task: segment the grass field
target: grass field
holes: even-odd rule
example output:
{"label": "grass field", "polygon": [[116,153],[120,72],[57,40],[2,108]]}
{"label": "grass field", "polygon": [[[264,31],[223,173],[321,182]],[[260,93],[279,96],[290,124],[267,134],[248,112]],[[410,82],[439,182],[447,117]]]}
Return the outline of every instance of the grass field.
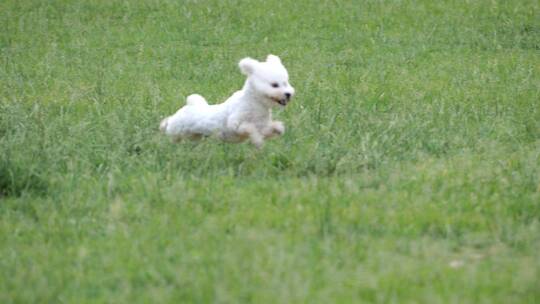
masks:
{"label": "grass field", "polygon": [[[0,303],[522,303],[538,303],[540,293],[540,3],[536,1],[312,1],[303,0],[227,1],[31,1],[3,0],[0,9]],[[213,140],[175,145],[158,133],[159,120],[179,108],[187,95],[198,92],[212,102],[222,102],[245,81],[236,64],[246,56],[263,59],[269,52],[279,55],[287,66],[298,95],[288,107],[274,114],[286,123],[288,133],[257,151],[248,145],[226,145]]]}

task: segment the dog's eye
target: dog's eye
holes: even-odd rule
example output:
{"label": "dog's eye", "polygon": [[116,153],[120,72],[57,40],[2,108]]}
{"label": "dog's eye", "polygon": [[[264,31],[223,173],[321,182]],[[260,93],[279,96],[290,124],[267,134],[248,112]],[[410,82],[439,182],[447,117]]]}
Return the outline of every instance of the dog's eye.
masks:
{"label": "dog's eye", "polygon": [[278,88],[279,86],[279,84],[277,83],[271,83],[271,86],[274,88]]}

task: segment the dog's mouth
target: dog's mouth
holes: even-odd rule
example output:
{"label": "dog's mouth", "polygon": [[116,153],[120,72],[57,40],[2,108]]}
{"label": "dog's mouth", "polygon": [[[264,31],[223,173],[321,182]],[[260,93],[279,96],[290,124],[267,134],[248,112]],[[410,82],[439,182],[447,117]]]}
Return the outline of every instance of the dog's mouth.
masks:
{"label": "dog's mouth", "polygon": [[279,104],[282,106],[286,106],[286,105],[288,101],[286,98],[278,99],[280,98],[270,97],[270,99]]}

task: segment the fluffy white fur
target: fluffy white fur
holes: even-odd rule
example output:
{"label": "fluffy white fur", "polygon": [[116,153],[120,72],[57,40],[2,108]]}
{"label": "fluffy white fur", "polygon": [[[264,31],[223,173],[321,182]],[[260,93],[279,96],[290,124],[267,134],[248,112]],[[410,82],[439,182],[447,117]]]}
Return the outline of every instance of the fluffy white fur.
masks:
{"label": "fluffy white fur", "polygon": [[186,104],[174,114],[162,120],[160,126],[160,130],[177,141],[184,139],[196,140],[206,136],[214,135],[226,142],[241,142],[247,139],[258,148],[262,147],[265,139],[283,134],[285,130],[284,123],[272,120],[272,108],[278,106],[284,107],[295,93],[294,88],[289,84],[288,73],[278,56],[269,55],[264,63],[251,58],[244,58],[239,63],[240,71],[248,77],[242,89],[236,92],[221,104],[211,105],[200,95],[194,94],[187,97]]}

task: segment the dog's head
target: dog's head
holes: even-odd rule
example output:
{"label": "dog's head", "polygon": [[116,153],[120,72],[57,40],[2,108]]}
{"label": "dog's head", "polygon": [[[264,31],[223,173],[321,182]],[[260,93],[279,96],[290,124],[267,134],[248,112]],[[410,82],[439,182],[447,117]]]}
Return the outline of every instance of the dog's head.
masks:
{"label": "dog's head", "polygon": [[239,65],[241,72],[248,77],[246,84],[254,93],[258,94],[266,105],[271,106],[279,105],[284,106],[288,103],[294,94],[295,90],[289,83],[289,79],[287,71],[281,62],[280,58],[274,55],[269,55],[264,63],[251,58],[245,58],[240,61]]}

